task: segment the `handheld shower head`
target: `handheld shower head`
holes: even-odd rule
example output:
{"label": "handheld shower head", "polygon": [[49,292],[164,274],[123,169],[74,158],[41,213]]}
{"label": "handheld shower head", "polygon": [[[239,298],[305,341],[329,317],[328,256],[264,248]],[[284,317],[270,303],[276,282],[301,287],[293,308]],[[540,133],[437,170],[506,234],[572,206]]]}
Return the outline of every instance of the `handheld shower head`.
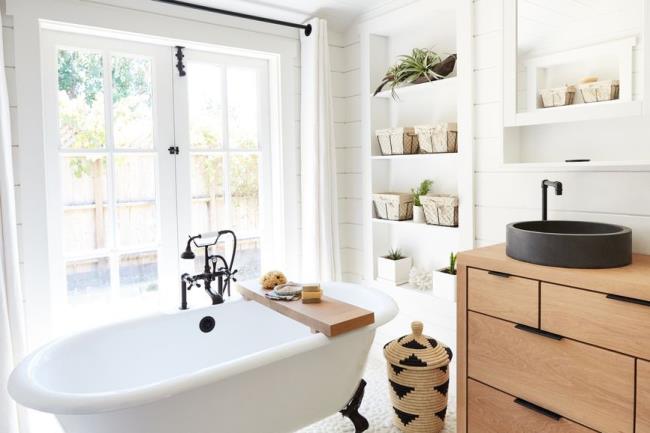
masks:
{"label": "handheld shower head", "polygon": [[190,236],[186,245],[186,249],[185,250],[181,255],[181,259],[188,260],[194,260],[196,256],[195,255],[193,251],[192,252],[191,244],[194,240],[201,237],[201,235],[198,235],[194,237]]}

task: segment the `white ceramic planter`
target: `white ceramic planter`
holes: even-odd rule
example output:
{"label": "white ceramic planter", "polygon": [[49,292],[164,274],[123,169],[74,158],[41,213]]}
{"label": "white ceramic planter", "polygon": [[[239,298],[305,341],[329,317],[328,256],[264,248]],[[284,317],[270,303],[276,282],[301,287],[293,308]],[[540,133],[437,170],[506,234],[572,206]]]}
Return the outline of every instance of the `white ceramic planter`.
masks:
{"label": "white ceramic planter", "polygon": [[416,223],[425,223],[425,217],[424,210],[422,206],[413,206],[413,222]]}
{"label": "white ceramic planter", "polygon": [[452,302],[456,302],[457,296],[457,276],[447,273],[442,270],[433,271],[433,295],[438,298],[445,299]]}
{"label": "white ceramic planter", "polygon": [[398,260],[393,260],[383,257],[378,257],[377,262],[377,273],[378,279],[390,282],[396,285],[404,284],[409,281],[409,276],[412,265],[412,259],[408,257]]}

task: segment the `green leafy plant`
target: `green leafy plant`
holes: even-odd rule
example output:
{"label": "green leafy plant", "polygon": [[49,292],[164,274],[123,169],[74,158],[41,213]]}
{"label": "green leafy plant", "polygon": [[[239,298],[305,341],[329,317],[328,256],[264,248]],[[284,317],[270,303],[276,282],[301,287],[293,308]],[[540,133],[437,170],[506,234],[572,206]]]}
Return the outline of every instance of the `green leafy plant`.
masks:
{"label": "green leafy plant", "polygon": [[439,64],[442,60],[439,54],[429,49],[419,49],[417,48],[412,50],[411,54],[399,56],[401,60],[400,77],[403,82],[410,83],[418,81],[424,82],[427,81],[434,81],[444,77],[434,71],[435,66]]}
{"label": "green leafy plant", "polygon": [[397,261],[405,258],[407,258],[402,254],[400,249],[390,249],[388,255],[385,256],[386,259]]}
{"label": "green leafy plant", "polygon": [[428,82],[434,81],[445,77],[452,72],[456,61],[455,53],[443,60],[438,53],[430,49],[415,48],[409,55],[403,55],[399,57],[399,62],[389,68],[380,84],[373,95],[376,95],[389,85],[394,99],[398,99],[396,88],[408,84]]}
{"label": "green leafy plant", "polygon": [[448,274],[456,275],[457,273],[456,265],[457,263],[457,254],[452,252],[451,254],[450,252],[449,266],[446,270]]}
{"label": "green leafy plant", "polygon": [[418,188],[412,188],[411,190],[414,200],[414,206],[422,206],[420,199],[420,197],[429,193],[433,184],[433,180],[427,179],[421,182]]}

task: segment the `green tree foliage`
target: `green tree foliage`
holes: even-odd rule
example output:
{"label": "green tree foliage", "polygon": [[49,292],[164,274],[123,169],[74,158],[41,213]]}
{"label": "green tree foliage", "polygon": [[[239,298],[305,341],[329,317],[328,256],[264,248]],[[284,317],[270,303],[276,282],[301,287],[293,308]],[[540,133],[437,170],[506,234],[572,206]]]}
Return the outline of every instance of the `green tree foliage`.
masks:
{"label": "green tree foliage", "polygon": [[88,107],[92,105],[98,93],[103,93],[103,62],[101,54],[89,52],[65,50],[60,50],[58,54],[58,82],[60,91],[65,91],[69,99],[76,99],[82,95]]}

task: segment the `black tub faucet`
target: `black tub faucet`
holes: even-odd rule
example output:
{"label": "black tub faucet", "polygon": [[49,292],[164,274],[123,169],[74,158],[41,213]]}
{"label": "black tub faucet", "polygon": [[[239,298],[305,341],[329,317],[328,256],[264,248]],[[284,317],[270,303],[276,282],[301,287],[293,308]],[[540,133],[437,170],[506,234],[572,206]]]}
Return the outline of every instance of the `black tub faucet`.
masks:
{"label": "black tub faucet", "polygon": [[[200,287],[202,283],[205,290],[211,299],[213,305],[224,303],[224,293],[227,292],[230,297],[230,284],[237,281],[235,275],[238,271],[233,269],[237,245],[237,238],[234,232],[227,230],[223,230],[216,233],[203,234],[189,237],[185,251],[181,254],[181,258],[185,260],[192,260],[196,257],[192,249],[192,243],[195,247],[204,248],[204,268],[202,273],[194,275],[190,275],[186,273],[181,276],[181,304],[180,309],[185,311],[188,307],[187,298],[187,291],[195,286]],[[209,253],[209,248],[217,244],[220,238],[225,235],[229,235],[232,239],[233,243],[232,254],[229,262],[221,255]],[[198,244],[196,240],[202,238],[214,239],[214,241],[207,243]],[[216,280],[217,286],[217,290],[212,289],[212,285]]]}
{"label": "black tub faucet", "polygon": [[555,194],[560,197],[563,193],[563,186],[561,182],[557,181],[543,180],[541,185],[542,189],[542,220],[545,221],[548,219],[548,188],[549,186],[555,189]]}

